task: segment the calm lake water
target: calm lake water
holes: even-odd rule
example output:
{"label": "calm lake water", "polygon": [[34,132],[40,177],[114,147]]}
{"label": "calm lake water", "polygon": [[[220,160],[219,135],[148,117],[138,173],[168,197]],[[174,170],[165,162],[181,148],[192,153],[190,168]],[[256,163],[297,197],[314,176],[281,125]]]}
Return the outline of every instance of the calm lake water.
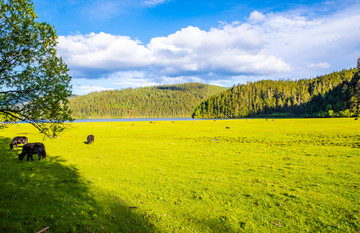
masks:
{"label": "calm lake water", "polygon": [[[148,121],[197,121],[216,120],[227,120],[252,119],[250,118],[233,118],[221,119],[217,118],[213,119],[194,119],[190,117],[188,118],[129,118],[109,119],[77,119],[73,121],[74,123],[91,122],[121,122]],[[28,122],[24,122],[20,121],[16,123],[26,123]]]}
{"label": "calm lake water", "polygon": [[124,122],[143,121],[184,121],[203,120],[208,120],[206,119],[195,119],[188,117],[190,118],[129,118],[111,119],[80,119],[74,120],[75,123],[88,122]]}

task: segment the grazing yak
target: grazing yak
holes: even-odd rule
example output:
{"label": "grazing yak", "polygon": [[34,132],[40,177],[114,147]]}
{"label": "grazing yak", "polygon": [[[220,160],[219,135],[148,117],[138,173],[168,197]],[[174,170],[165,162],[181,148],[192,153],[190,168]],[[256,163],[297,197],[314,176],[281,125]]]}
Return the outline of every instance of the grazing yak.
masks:
{"label": "grazing yak", "polygon": [[39,158],[40,161],[41,157],[44,159],[46,158],[46,154],[45,147],[43,143],[29,143],[25,145],[24,144],[21,155],[20,153],[19,156],[19,160],[23,160],[26,154],[27,156],[27,160],[28,162],[31,157],[32,162],[33,160],[33,154],[38,154]]}
{"label": "grazing yak", "polygon": [[13,138],[11,143],[10,144],[10,149],[12,149],[15,144],[17,149],[18,149],[18,144],[22,144],[24,145],[28,143],[28,138],[23,136],[18,136]]}
{"label": "grazing yak", "polygon": [[94,142],[94,135],[88,135],[87,138],[87,144],[89,144],[93,142]]}

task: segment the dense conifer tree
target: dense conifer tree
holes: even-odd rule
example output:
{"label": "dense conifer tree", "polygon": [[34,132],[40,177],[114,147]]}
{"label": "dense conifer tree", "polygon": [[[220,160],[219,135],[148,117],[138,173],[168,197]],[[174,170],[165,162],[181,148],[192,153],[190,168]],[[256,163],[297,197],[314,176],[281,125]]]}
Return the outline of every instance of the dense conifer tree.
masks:
{"label": "dense conifer tree", "polygon": [[296,81],[286,80],[275,81],[269,80],[265,80],[238,85],[209,98],[196,107],[193,114],[193,118],[231,118],[252,117],[265,116],[263,117],[278,116],[301,116],[306,117],[347,116],[359,116],[359,92],[360,88],[359,79],[359,63],[357,69],[344,70],[311,79],[303,79]]}
{"label": "dense conifer tree", "polygon": [[131,88],[120,90],[96,92],[87,95],[74,97],[70,99],[70,106],[73,112],[73,117],[77,119],[96,118],[130,118],[153,117],[191,117],[193,110],[201,101],[228,88],[196,83],[187,83],[189,84],[170,85],[166,85],[150,87],[145,87],[133,89]]}

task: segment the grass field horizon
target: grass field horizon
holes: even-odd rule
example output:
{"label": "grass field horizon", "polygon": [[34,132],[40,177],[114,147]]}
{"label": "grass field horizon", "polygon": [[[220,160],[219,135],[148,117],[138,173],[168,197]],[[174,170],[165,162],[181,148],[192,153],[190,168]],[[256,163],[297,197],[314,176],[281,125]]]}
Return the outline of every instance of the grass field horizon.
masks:
{"label": "grass field horizon", "polygon": [[[70,129],[55,139],[46,139],[29,124],[12,125],[0,131],[0,230],[4,232],[36,232],[49,226],[48,232],[339,232],[360,232],[360,123],[352,118],[337,119],[268,119],[188,121],[161,121],[111,122],[73,123]],[[34,155],[34,161],[19,161],[17,157],[22,148],[9,150],[9,144],[14,136],[27,136],[30,142],[44,142],[48,158],[40,161]],[[89,146],[85,142],[88,134],[95,135],[95,142]]]}

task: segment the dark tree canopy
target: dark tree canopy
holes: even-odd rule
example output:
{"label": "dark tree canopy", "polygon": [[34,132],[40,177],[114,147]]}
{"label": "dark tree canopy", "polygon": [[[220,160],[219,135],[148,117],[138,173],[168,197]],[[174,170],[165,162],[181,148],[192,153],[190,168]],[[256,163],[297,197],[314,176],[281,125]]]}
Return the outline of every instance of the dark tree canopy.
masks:
{"label": "dark tree canopy", "polygon": [[119,90],[95,92],[82,96],[78,96],[70,99],[70,107],[73,113],[73,117],[77,119],[98,118],[114,118],[169,117],[190,117],[194,108],[202,101],[228,88],[198,83],[186,83],[188,84],[165,85],[149,87],[131,88]]}
{"label": "dark tree canopy", "polygon": [[56,32],[52,26],[46,23],[36,22],[37,16],[30,0],[0,0],[0,114],[5,117],[30,123],[34,126],[42,133],[48,136],[54,136],[65,128],[65,122],[71,120],[70,111],[68,107],[68,98],[71,94],[71,78],[68,74],[68,69],[65,63],[57,55],[56,47],[57,41],[57,37]]}

